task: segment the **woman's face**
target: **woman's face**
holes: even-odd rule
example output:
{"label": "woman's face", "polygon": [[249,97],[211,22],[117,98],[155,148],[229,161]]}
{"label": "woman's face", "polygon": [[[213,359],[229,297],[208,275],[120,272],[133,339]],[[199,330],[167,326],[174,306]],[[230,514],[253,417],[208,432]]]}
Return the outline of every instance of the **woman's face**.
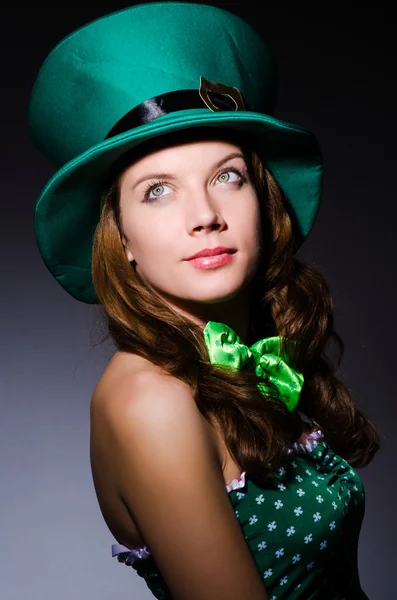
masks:
{"label": "woman's face", "polygon": [[[124,171],[120,180],[120,206],[123,241],[128,261],[136,260],[136,271],[164,298],[175,306],[185,307],[197,303],[218,303],[236,297],[255,275],[261,256],[262,245],[260,209],[254,185],[250,180],[241,148],[228,141],[199,141],[181,143],[156,150],[140,158]],[[213,249],[220,246],[236,250],[234,254],[229,255],[230,261],[207,269],[200,268],[187,258],[204,249]]]}

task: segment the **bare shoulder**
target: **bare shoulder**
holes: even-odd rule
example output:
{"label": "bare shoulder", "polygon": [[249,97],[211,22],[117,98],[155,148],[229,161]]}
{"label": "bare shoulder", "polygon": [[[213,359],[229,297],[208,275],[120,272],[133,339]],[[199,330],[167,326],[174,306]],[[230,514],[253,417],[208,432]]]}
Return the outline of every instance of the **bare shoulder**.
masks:
{"label": "bare shoulder", "polygon": [[96,385],[92,396],[93,402],[100,402],[99,398],[103,398],[107,393],[110,386],[112,389],[116,382],[121,382],[125,381],[130,377],[132,381],[138,375],[146,373],[165,373],[155,365],[143,357],[126,352],[116,351],[110,359]]}
{"label": "bare shoulder", "polygon": [[190,411],[203,419],[198,410],[190,388],[186,383],[170,375],[162,369],[141,357],[122,352],[114,354],[94,389],[91,400],[91,412],[99,413],[108,419],[123,419],[129,414],[133,414],[135,418],[139,418],[140,412],[144,418],[145,413],[161,415],[162,411],[169,411],[174,413],[176,406],[183,406],[185,418]]}
{"label": "bare shoulder", "polygon": [[144,435],[159,435],[156,426],[170,427],[180,422],[189,432],[189,427],[195,427],[209,448],[209,452],[216,460],[217,467],[221,467],[221,458],[215,432],[211,432],[211,427],[199,411],[190,388],[186,383],[174,377],[141,357],[124,353],[116,353],[108,365],[97,384],[91,397],[91,416],[93,421],[101,423],[102,430],[106,429],[107,437],[111,431],[114,435],[122,436],[123,431],[129,439],[133,433],[138,439]]}
{"label": "bare shoulder", "polygon": [[[152,363],[138,356],[125,353],[115,353],[95,387],[91,400],[91,438],[92,458],[101,457],[105,454],[100,449],[106,447],[106,454],[112,453],[115,441],[114,436],[121,436],[120,424],[128,423],[127,436],[135,435],[139,437],[143,433],[138,425],[140,419],[151,418],[158,422],[166,422],[168,418],[181,420],[187,428],[189,423],[202,431],[201,435],[221,471],[224,464],[224,449],[219,433],[204,417],[199,411],[190,388],[186,383],[172,376]],[[118,474],[112,469],[113,486],[117,488],[122,474]],[[98,468],[103,465],[103,459],[96,461]]]}
{"label": "bare shoulder", "polygon": [[112,467],[116,473],[120,496],[134,519],[170,590],[172,597],[178,600],[228,600],[232,597],[248,597],[252,600],[267,600],[265,587],[245,539],[226,490],[218,454],[210,443],[190,389],[186,384],[157,370],[149,368],[126,374],[120,379],[111,378],[98,393],[99,399],[102,394],[112,396],[99,403],[106,416],[108,439],[112,447]]}

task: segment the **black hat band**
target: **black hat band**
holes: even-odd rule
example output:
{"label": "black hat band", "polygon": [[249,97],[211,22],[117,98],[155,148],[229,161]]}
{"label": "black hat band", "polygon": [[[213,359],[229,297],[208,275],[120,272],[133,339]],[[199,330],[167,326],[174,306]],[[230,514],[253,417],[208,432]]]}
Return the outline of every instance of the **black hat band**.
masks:
{"label": "black hat band", "polygon": [[216,82],[211,82],[202,77],[200,77],[200,90],[178,90],[166,93],[152,98],[143,102],[132,109],[115,124],[104,139],[110,138],[142,125],[149,123],[159,117],[170,113],[183,110],[208,108],[213,111],[230,111],[245,110],[244,102],[240,91],[235,87],[229,86],[225,86]]}

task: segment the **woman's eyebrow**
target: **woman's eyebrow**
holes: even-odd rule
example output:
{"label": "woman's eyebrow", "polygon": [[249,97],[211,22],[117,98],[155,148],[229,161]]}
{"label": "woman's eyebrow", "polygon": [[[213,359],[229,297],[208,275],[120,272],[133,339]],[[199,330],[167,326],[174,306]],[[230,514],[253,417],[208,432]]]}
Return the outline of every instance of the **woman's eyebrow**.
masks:
{"label": "woman's eyebrow", "polygon": [[[143,182],[149,179],[177,179],[176,175],[169,173],[149,173],[151,174],[146,174],[135,182],[131,189],[133,189]],[[243,153],[238,152],[234,152],[229,154],[213,165],[212,169],[218,168],[223,164],[234,158],[241,158],[245,161]]]}

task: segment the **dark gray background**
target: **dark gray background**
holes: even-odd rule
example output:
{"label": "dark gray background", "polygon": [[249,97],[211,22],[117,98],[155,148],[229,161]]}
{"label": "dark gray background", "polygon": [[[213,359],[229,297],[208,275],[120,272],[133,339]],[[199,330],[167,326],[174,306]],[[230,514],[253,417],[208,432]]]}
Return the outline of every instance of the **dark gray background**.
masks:
{"label": "dark gray background", "polygon": [[[91,347],[99,333],[96,322],[97,308],[74,301],[49,274],[36,249],[33,231],[34,201],[55,169],[32,146],[25,123],[29,93],[42,61],[60,39],[89,20],[130,4],[107,1],[83,8],[59,3],[23,8],[18,2],[8,6],[1,20],[1,131],[2,135],[1,254],[1,362],[0,448],[1,464],[0,507],[1,520],[0,595],[6,600],[49,600],[134,598],[138,600],[153,598],[135,572],[111,558],[110,547],[114,541],[100,514],[92,482],[89,461],[89,405],[91,393],[114,348],[109,344]],[[396,430],[395,287],[396,268],[395,117],[395,24],[379,2],[371,5],[319,3],[315,7],[305,3],[283,3],[209,2],[246,17],[268,40],[278,61],[280,83],[277,117],[309,127],[318,137],[324,154],[325,174],[323,204],[313,231],[297,256],[318,268],[327,277],[336,305],[336,325],[346,344],[345,358],[339,375],[354,394],[358,406],[374,420],[382,436],[382,449],[374,461],[360,472],[366,489],[366,512],[358,549],[362,586],[372,600],[392,599],[395,595],[394,576],[396,549],[395,491],[396,457],[394,438]]]}

